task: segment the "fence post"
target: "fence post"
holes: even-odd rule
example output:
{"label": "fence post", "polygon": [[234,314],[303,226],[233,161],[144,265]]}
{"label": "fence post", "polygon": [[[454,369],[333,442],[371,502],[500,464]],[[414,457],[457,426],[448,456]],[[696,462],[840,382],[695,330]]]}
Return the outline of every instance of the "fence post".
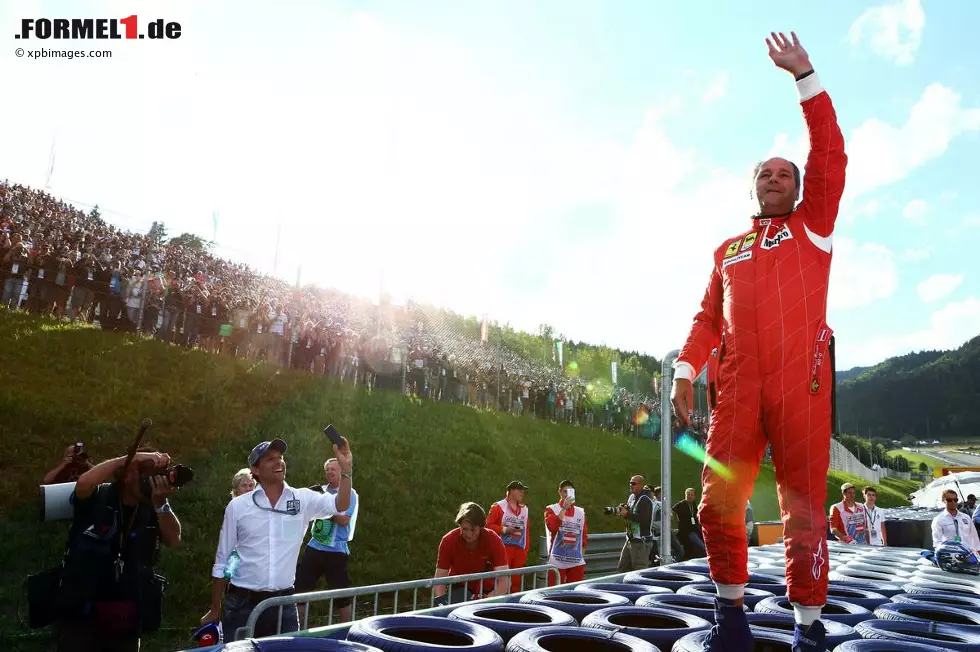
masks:
{"label": "fence post", "polygon": [[661,565],[665,565],[673,562],[671,546],[672,539],[671,532],[670,506],[671,494],[671,461],[672,445],[670,388],[672,384],[672,365],[680,353],[675,349],[666,354],[662,362],[661,413],[661,488],[662,495],[661,506],[661,524],[660,551]]}

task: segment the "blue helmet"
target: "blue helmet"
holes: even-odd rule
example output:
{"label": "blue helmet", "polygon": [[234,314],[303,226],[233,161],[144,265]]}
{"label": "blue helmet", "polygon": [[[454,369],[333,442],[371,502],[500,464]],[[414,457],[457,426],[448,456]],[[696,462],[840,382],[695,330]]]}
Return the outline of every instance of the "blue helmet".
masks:
{"label": "blue helmet", "polygon": [[942,544],[936,552],[936,563],[943,571],[967,574],[980,575],[980,563],[975,554],[959,542],[948,541]]}

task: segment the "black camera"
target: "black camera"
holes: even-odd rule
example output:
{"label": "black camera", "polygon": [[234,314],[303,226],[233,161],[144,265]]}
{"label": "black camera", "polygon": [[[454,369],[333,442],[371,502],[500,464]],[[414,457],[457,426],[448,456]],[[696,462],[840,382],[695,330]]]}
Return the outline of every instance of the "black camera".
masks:
{"label": "black camera", "polygon": [[626,506],[623,504],[616,506],[607,506],[603,507],[603,513],[606,515],[619,515],[620,510]]}
{"label": "black camera", "polygon": [[149,468],[140,468],[140,491],[143,498],[149,500],[151,496],[152,490],[150,483],[150,477],[160,475],[165,476],[172,486],[180,488],[192,480],[194,476],[193,469],[179,464],[173,466],[161,469],[154,469],[151,464]]}

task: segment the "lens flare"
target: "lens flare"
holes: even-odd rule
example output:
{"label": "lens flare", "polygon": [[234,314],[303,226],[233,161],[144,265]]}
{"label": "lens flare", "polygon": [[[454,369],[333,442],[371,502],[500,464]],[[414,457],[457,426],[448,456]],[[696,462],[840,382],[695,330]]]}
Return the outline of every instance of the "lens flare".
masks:
{"label": "lens flare", "polygon": [[574,371],[578,370],[578,363],[574,360],[568,363],[568,370],[570,371]]}
{"label": "lens flare", "polygon": [[730,480],[735,476],[729,469],[719,462],[707,455],[704,449],[687,433],[683,433],[678,438],[675,444],[675,448],[696,460],[702,462],[714,471],[725,480]]}
{"label": "lens flare", "polygon": [[646,424],[649,420],[649,413],[648,409],[644,406],[640,406],[634,415],[633,420],[634,425],[642,425]]}

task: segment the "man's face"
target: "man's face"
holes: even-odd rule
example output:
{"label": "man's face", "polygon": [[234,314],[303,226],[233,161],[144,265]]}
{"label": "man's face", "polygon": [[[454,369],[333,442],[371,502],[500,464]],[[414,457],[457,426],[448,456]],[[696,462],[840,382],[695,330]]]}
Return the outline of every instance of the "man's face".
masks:
{"label": "man's face", "polygon": [[286,469],[286,463],[280,451],[276,450],[269,450],[257,463],[252,469],[253,474],[257,476],[260,484],[271,483],[275,483],[284,481]]}
{"label": "man's face", "polygon": [[876,503],[877,495],[875,491],[868,491],[864,493],[866,504],[873,507]]}
{"label": "man's face", "polygon": [[462,539],[467,543],[471,544],[476,542],[479,537],[482,528],[466,521],[461,521],[459,527]]}
{"label": "man's face", "polygon": [[630,479],[630,490],[633,495],[638,495],[642,492],[643,484],[642,478],[635,476]]}
{"label": "man's face", "polygon": [[792,164],[784,158],[773,158],[763,163],[758,172],[755,182],[755,188],[760,207],[765,214],[778,214],[791,211],[795,203],[798,193]]}
{"label": "man's face", "polygon": [[958,498],[955,493],[948,493],[944,495],[944,501],[946,506],[948,510],[953,511],[957,510]]}
{"label": "man's face", "polygon": [[856,493],[856,489],[852,487],[847,489],[843,493],[843,497],[847,503],[852,503],[855,501]]}
{"label": "man's face", "polygon": [[519,504],[522,504],[525,493],[525,491],[521,489],[512,489],[508,491],[508,500],[513,501]]}
{"label": "man's face", "polygon": [[688,502],[693,502],[695,498],[695,491],[693,490],[687,490],[685,493],[685,500]]}
{"label": "man's face", "polygon": [[324,468],[325,476],[327,483],[332,486],[338,486],[340,481],[340,474],[341,472],[339,462],[332,460],[326,463]]}

